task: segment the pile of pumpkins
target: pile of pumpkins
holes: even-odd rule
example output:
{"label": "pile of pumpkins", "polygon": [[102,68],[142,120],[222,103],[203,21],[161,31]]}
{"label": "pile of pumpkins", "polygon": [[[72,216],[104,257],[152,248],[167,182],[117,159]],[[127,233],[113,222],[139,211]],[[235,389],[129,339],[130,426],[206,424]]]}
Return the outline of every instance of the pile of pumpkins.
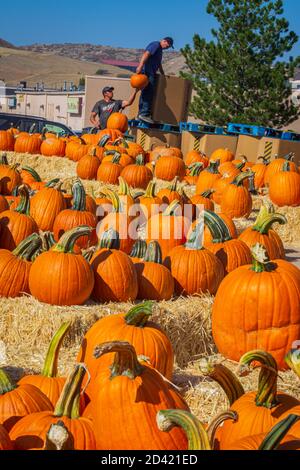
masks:
{"label": "pile of pumpkins", "polygon": [[[63,323],[53,337],[46,356],[43,369],[39,375],[25,375],[16,384],[4,369],[0,369],[0,450],[207,450],[275,450],[300,449],[300,401],[293,396],[277,391],[278,370],[276,361],[272,355],[262,350],[255,350],[245,353],[240,360],[239,375],[249,373],[252,364],[261,368],[257,390],[246,393],[237,375],[221,363],[200,362],[202,374],[209,377],[221,386],[228,399],[229,409],[215,417],[209,424],[200,422],[191,412],[181,392],[171,383],[174,357],[171,344],[167,336],[151,318],[154,308],[153,303],[147,302],[136,306],[127,312],[118,312],[97,321],[83,339],[76,364],[68,377],[58,376],[58,358],[60,347],[70,328],[70,322]],[[286,357],[286,364],[298,375],[298,355],[290,350]]]}

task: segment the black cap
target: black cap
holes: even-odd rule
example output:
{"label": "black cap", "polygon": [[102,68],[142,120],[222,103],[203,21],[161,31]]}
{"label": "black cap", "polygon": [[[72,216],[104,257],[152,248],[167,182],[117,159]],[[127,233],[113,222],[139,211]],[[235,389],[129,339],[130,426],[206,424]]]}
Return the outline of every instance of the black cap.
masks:
{"label": "black cap", "polygon": [[102,91],[102,94],[106,94],[104,93],[109,92],[114,91],[114,87],[112,87],[106,86],[108,87],[104,87]]}
{"label": "black cap", "polygon": [[165,37],[164,40],[165,40],[169,43],[170,47],[172,47],[174,50],[174,42],[173,38],[169,37]]}

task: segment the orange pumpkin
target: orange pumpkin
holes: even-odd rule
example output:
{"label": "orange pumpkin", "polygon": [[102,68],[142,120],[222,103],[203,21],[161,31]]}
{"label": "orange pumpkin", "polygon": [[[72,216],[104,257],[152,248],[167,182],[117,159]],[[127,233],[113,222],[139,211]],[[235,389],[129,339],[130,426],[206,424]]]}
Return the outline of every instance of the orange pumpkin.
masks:
{"label": "orange pumpkin", "polygon": [[200,173],[198,180],[196,184],[196,194],[201,194],[204,192],[213,188],[216,182],[220,177],[221,179],[221,175],[218,170],[219,162],[214,161],[210,161],[209,167]]}
{"label": "orange pumpkin", "polygon": [[148,79],[147,75],[143,74],[133,74],[131,77],[130,81],[132,88],[136,89],[141,90],[147,87],[149,83],[149,79]]}
{"label": "orange pumpkin", "polygon": [[121,173],[121,177],[125,180],[130,187],[146,189],[148,185],[152,178],[152,174],[150,170],[144,165],[144,155],[139,155],[136,159],[135,164],[129,165],[124,168]]}
{"label": "orange pumpkin", "polygon": [[285,162],[283,166],[281,171],[272,175],[269,181],[269,196],[271,201],[275,204],[280,207],[285,206],[290,206],[294,207],[300,205],[300,174],[295,172],[296,171],[291,171],[290,164],[289,162]]}
{"label": "orange pumpkin", "polygon": [[119,112],[114,112],[116,113],[112,113],[108,119],[107,124],[107,128],[109,129],[118,130],[123,133],[127,132],[128,126],[128,120],[127,116]]}
{"label": "orange pumpkin", "polygon": [[227,148],[219,148],[213,152],[210,158],[210,161],[220,161],[220,163],[224,163],[228,161],[233,161],[234,159],[234,154]]}
{"label": "orange pumpkin", "polygon": [[64,157],[65,155],[66,144],[63,139],[61,139],[57,136],[53,136],[43,140],[40,149],[41,154],[45,156],[51,156]]}
{"label": "orange pumpkin", "polygon": [[42,189],[31,198],[30,203],[30,214],[37,224],[40,230],[45,232],[53,230],[55,220],[59,213],[66,209],[67,205],[66,201],[62,192],[60,188],[62,183],[55,184],[49,183],[46,187]]}
{"label": "orange pumpkin", "polygon": [[156,178],[168,181],[172,181],[177,176],[180,180],[184,178],[185,174],[185,165],[184,161],[180,158],[175,156],[161,156],[156,163],[155,170],[155,174]]}
{"label": "orange pumpkin", "polygon": [[21,184],[21,176],[18,170],[18,164],[13,165],[9,165],[6,154],[2,154],[0,161],[0,175],[1,187],[0,185],[2,195],[11,195],[15,187]]}
{"label": "orange pumpkin", "polygon": [[240,174],[222,191],[221,206],[221,212],[227,215],[231,218],[249,217],[252,210],[252,199],[248,189],[243,185],[244,180],[249,178],[253,174],[250,172]]}
{"label": "orange pumpkin", "polygon": [[14,136],[11,132],[4,130],[0,130],[0,151],[13,151],[14,149],[15,141]]}
{"label": "orange pumpkin", "polygon": [[282,168],[285,163],[288,162],[290,163],[290,171],[296,172],[297,174],[298,170],[296,165],[293,161],[294,157],[294,153],[290,153],[285,156],[281,158],[277,158],[270,163],[267,167],[264,177],[264,182],[266,186],[269,186],[270,181],[273,176],[282,171]]}

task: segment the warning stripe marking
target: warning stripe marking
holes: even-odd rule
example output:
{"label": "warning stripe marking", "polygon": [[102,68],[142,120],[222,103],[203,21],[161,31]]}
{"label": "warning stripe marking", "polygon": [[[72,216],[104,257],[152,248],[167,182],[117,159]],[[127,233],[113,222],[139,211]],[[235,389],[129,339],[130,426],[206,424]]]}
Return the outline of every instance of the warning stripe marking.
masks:
{"label": "warning stripe marking", "polygon": [[266,142],[265,145],[264,152],[264,156],[267,157],[271,157],[272,153],[273,146],[273,142]]}
{"label": "warning stripe marking", "polygon": [[200,149],[200,145],[201,137],[203,136],[198,136],[200,137],[196,137],[194,141],[194,145],[193,150],[199,151]]}
{"label": "warning stripe marking", "polygon": [[147,135],[144,133],[142,133],[140,141],[140,145],[144,148],[145,144],[146,144]]}

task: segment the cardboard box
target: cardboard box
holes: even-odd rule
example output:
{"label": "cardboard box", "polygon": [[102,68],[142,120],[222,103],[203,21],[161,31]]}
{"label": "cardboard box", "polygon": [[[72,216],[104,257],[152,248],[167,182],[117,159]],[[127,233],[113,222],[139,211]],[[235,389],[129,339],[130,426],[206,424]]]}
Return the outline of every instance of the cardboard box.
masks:
{"label": "cardboard box", "polygon": [[196,150],[204,152],[209,158],[213,152],[219,148],[227,148],[234,153],[236,153],[238,138],[235,136],[227,136],[212,134],[206,134],[184,131],[182,133],[182,141],[181,148],[184,156],[185,157],[188,152],[192,150]]}
{"label": "cardboard box", "polygon": [[247,157],[248,161],[255,162],[257,161],[261,139],[261,137],[256,137],[244,135],[240,135],[238,138],[238,142],[236,152],[236,156],[237,158],[243,155]]}
{"label": "cardboard box", "polygon": [[192,91],[192,86],[191,82],[180,77],[163,75],[158,74],[156,80],[152,111],[152,116],[155,121],[172,124],[176,125],[182,121],[188,121],[188,111],[191,99]]}
{"label": "cardboard box", "polygon": [[[96,102],[103,99],[102,90],[105,86],[112,86],[115,88],[114,93],[114,99],[119,100],[127,100],[133,92],[129,78],[122,78],[98,75],[100,76],[87,76],[86,79],[85,114],[84,128],[90,126],[90,115]],[[138,113],[140,94],[139,92],[132,106],[125,109],[123,113],[127,115],[128,119],[133,119],[137,117]]]}
{"label": "cardboard box", "polygon": [[179,147],[180,149],[181,143],[181,134],[173,132],[165,132],[160,130],[154,129],[138,129],[137,132],[136,142],[141,145],[145,151],[150,151],[154,147],[160,145],[167,145],[171,147]]}
{"label": "cardboard box", "polygon": [[291,152],[295,153],[294,161],[298,166],[300,163],[300,142],[294,141],[269,138],[263,137],[260,142],[257,154],[257,159],[259,156],[263,156],[270,157],[273,161],[277,156],[282,157],[286,155]]}

